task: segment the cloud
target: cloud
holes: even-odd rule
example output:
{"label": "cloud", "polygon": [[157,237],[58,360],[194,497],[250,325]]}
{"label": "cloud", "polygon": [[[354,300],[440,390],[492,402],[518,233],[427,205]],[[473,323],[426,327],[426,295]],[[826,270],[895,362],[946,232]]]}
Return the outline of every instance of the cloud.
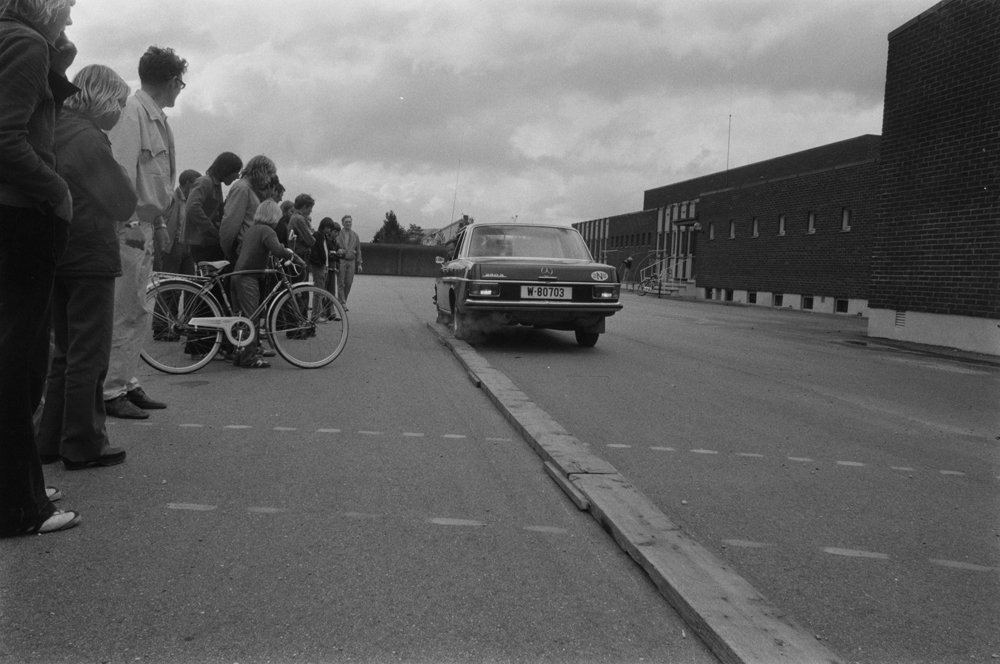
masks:
{"label": "cloud", "polygon": [[[137,59],[149,44],[172,47],[189,62],[188,87],[169,112],[177,139],[180,167],[204,168],[223,150],[271,156],[290,192],[310,191],[324,217],[352,213],[363,238],[375,233],[387,209],[395,210],[402,224],[441,227],[463,212],[480,219],[536,219],[566,223],[631,211],[641,206],[643,190],[726,167],[727,149],[732,166],[880,130],[887,33],[927,8],[926,0],[698,0],[345,0],[227,1],[86,0],[77,4],[70,35],[80,48],[79,65],[102,61],[135,83]],[[728,142],[729,115],[734,133]]]}

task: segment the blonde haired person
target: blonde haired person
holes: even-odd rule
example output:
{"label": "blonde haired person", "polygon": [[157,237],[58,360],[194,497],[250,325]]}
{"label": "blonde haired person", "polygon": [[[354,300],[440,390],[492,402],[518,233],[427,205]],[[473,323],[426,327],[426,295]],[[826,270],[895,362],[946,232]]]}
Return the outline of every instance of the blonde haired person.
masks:
{"label": "blonde haired person", "polygon": [[60,175],[67,181],[73,200],[73,217],[67,249],[56,266],[52,304],[52,321],[55,349],[48,376],[45,403],[36,440],[42,464],[62,460],[67,470],[116,465],[125,461],[125,450],[111,447],[105,426],[106,410],[102,391],[110,357],[114,319],[115,279],[122,274],[118,237],[118,222],[127,220],[135,210],[137,197],[129,176],[115,160],[106,133],[116,126],[131,89],[112,69],[102,65],[90,65],[82,69],[72,81],[81,91],[66,101],[64,112],[56,127],[55,146]]}
{"label": "blonde haired person", "polygon": [[[273,255],[279,258],[292,259],[303,266],[305,262],[291,250],[284,247],[278,239],[274,228],[282,215],[280,206],[269,198],[257,207],[253,218],[254,222],[244,234],[239,255],[236,262],[230,285],[232,300],[243,316],[250,318],[259,306],[261,274],[237,274],[242,271],[253,270],[264,270],[267,266],[268,254]],[[269,368],[270,364],[258,354],[259,337],[255,341],[234,354],[233,365],[244,368]],[[255,329],[259,329],[258,321],[254,320]]]}
{"label": "blonde haired person", "polygon": [[261,202],[272,197],[276,167],[273,161],[264,155],[257,155],[249,160],[243,170],[240,180],[233,184],[226,198],[223,217],[219,228],[220,244],[227,260],[234,263],[240,254],[240,245],[246,232],[254,222],[254,216]]}
{"label": "blonde haired person", "polygon": [[65,79],[65,72],[75,58],[76,48],[64,35],[75,0],[0,0],[0,233],[0,537],[61,531],[79,524],[79,513],[57,510],[51,501],[62,496],[56,488],[46,487],[36,445],[32,417],[42,397],[49,352],[49,310],[56,261],[65,248],[72,216],[72,202],[67,184],[56,171],[53,141],[56,116],[63,101],[77,90]]}

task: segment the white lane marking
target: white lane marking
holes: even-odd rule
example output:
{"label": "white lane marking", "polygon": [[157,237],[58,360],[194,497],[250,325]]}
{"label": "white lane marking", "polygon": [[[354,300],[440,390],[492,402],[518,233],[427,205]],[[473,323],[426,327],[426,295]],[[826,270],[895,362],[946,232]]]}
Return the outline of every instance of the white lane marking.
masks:
{"label": "white lane marking", "polygon": [[360,519],[372,519],[379,518],[383,515],[376,514],[372,514],[357,512],[345,512],[344,516],[351,518]]}
{"label": "white lane marking", "polygon": [[205,426],[201,424],[197,424],[191,423],[189,424],[180,424],[179,426],[182,428],[202,428]]}
{"label": "white lane marking", "polygon": [[765,455],[756,453],[736,453],[737,456],[749,458],[765,458]]}
{"label": "white lane marking", "polygon": [[275,514],[285,512],[288,510],[278,508],[264,507],[251,507],[246,509],[248,512],[260,514]]}
{"label": "white lane marking", "polygon": [[791,461],[798,462],[812,462],[812,458],[798,457],[792,457],[790,456],[786,458]]}
{"label": "white lane marking", "polygon": [[1000,568],[978,565],[957,561],[953,561],[937,559],[929,559],[930,563],[950,568],[971,571],[985,572],[1000,571]]}
{"label": "white lane marking", "polygon": [[273,430],[276,431],[281,431],[288,432],[297,431],[297,428],[293,427],[282,427],[278,426],[280,427],[274,427]]}
{"label": "white lane marking", "polygon": [[631,445],[623,444],[608,444],[607,446],[608,448],[612,448],[627,449],[632,447]]}
{"label": "white lane marking", "polygon": [[744,548],[763,548],[771,546],[770,544],[751,541],[738,539],[725,539],[721,542],[729,546]]}
{"label": "white lane marking", "polygon": [[699,454],[714,455],[718,454],[718,451],[713,450],[701,449],[693,449],[689,451],[692,453]]}
{"label": "white lane marking", "polygon": [[404,432],[402,435],[405,437],[424,437],[425,433]]}
{"label": "white lane marking", "polygon": [[339,429],[319,429],[318,428],[317,433],[339,433],[342,431]]}
{"label": "white lane marking", "polygon": [[211,511],[217,509],[217,506],[196,504],[178,503],[168,503],[167,507],[170,509],[194,511]]}
{"label": "white lane marking", "polygon": [[890,468],[895,471],[910,472],[915,472],[916,469],[911,467],[898,467],[894,466]]}
{"label": "white lane marking", "polygon": [[955,476],[965,476],[966,473],[959,471],[944,470],[940,470],[940,475]]}
{"label": "white lane marking", "polygon": [[822,551],[829,554],[834,555],[850,557],[858,557],[884,560],[888,560],[890,556],[886,554],[857,550],[829,547],[831,548],[823,548]]}
{"label": "white lane marking", "polygon": [[864,467],[866,464],[860,462],[846,461],[836,461],[837,465],[851,467]]}
{"label": "white lane marking", "polygon": [[476,527],[484,527],[485,523],[473,520],[468,520],[444,518],[436,518],[429,520],[436,525],[455,526]]}
{"label": "white lane marking", "polygon": [[525,526],[524,530],[535,532],[545,533],[552,534],[564,534],[568,531],[563,528],[547,526]]}
{"label": "white lane marking", "polygon": [[363,435],[367,435],[376,436],[382,435],[382,432],[377,431],[373,431],[361,430],[356,433]]}
{"label": "white lane marking", "polygon": [[444,434],[442,437],[446,439],[463,439],[467,438],[467,436],[459,434]]}
{"label": "white lane marking", "polygon": [[650,449],[655,451],[672,452],[676,452],[677,450],[676,449],[671,447],[651,446]]}
{"label": "white lane marking", "polygon": [[138,426],[143,427],[154,426],[154,422],[132,422],[133,427],[134,426]]}
{"label": "white lane marking", "polygon": [[236,429],[240,430],[247,429],[251,429],[252,427],[248,425],[228,425],[223,428],[226,429]]}

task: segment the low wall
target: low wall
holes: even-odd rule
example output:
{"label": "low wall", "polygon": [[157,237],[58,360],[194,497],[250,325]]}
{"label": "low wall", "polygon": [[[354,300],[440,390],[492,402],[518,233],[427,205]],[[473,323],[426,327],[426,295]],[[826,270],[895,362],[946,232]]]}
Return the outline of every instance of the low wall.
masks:
{"label": "low wall", "polygon": [[442,246],[429,246],[398,244],[362,243],[363,273],[375,275],[412,276],[434,277],[440,273],[440,268],[435,262],[436,256],[446,256],[448,250]]}

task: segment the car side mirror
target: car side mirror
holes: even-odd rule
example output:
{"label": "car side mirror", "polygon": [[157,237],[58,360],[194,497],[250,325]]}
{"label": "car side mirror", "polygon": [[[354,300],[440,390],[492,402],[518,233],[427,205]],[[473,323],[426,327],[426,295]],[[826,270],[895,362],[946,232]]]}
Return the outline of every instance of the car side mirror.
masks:
{"label": "car side mirror", "polygon": [[445,258],[442,256],[436,256],[435,259],[435,263],[439,265],[443,265],[445,262]]}

